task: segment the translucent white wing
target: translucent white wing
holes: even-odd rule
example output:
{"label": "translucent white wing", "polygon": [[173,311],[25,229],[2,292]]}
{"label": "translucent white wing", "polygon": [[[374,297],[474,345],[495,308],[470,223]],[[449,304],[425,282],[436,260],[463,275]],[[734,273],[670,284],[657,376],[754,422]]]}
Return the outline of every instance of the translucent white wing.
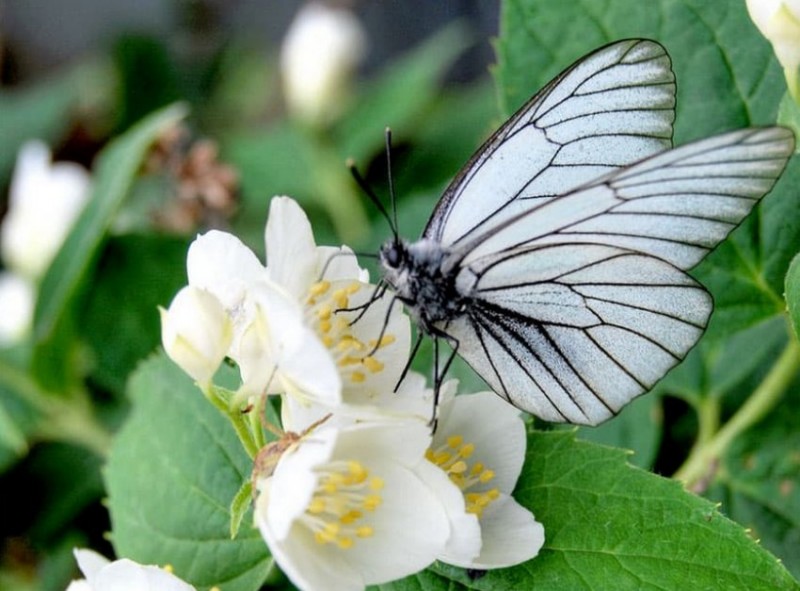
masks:
{"label": "translucent white wing", "polygon": [[504,221],[606,173],[667,149],[671,146],[675,85],[669,57],[662,46],[649,40],[627,40],[607,46],[583,58],[553,80],[516,113],[479,149],[444,193],[422,236],[449,246],[487,232]]}
{"label": "translucent white wing", "polygon": [[616,413],[633,398],[649,390],[664,373],[679,362],[700,337],[713,307],[710,295],[689,276],[665,261],[611,246],[591,244],[564,244],[539,247],[524,247],[482,260],[480,266],[460,270],[458,287],[473,296],[465,314],[442,328],[459,342],[458,353],[484,378],[495,391],[516,406],[549,421],[596,425]]}
{"label": "translucent white wing", "polygon": [[612,172],[574,191],[507,220],[472,241],[458,245],[452,255],[452,265],[481,265],[480,260],[520,246],[583,242],[613,245],[663,259],[682,269],[689,269],[695,265],[736,227],[763,195],[770,190],[783,170],[794,149],[794,136],[790,130],[778,127],[738,130],[695,142],[651,157],[629,167]]}
{"label": "translucent white wing", "polygon": [[459,293],[470,299],[464,315],[440,328],[459,342],[458,351],[496,391],[517,406],[547,420],[594,425],[610,417],[634,397],[650,389],[662,375],[681,360],[700,337],[713,306],[709,294],[682,270],[692,268],[746,216],[756,202],[773,186],[794,150],[794,135],[783,127],[734,131],[677,148],[615,172],[509,220],[451,255]]}

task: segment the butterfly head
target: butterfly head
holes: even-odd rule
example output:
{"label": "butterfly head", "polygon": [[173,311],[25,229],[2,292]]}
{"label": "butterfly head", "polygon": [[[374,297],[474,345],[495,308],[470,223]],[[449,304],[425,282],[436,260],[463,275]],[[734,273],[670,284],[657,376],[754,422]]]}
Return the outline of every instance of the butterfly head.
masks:
{"label": "butterfly head", "polygon": [[383,244],[380,249],[379,255],[380,263],[386,272],[397,271],[401,269],[408,263],[408,246],[406,242],[397,238],[393,238]]}

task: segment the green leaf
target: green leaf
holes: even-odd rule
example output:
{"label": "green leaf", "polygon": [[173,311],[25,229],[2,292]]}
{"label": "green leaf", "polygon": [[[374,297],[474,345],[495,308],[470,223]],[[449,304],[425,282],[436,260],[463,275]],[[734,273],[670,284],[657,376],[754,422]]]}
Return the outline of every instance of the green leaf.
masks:
{"label": "green leaf", "polygon": [[160,323],[157,309],[158,305],[166,307],[180,288],[187,283],[185,266],[188,246],[186,239],[163,236],[130,235],[112,238],[104,249],[81,319],[81,336],[93,350],[92,378],[97,384],[118,394],[123,392],[127,378],[141,359],[149,355],[160,341]]}
{"label": "green leaf", "polygon": [[650,468],[654,465],[661,441],[663,429],[663,415],[660,397],[652,392],[638,398],[625,407],[620,414],[613,419],[595,427],[582,427],[578,429],[577,434],[578,438],[600,444],[630,450],[634,453],[629,457],[629,461],[635,466],[646,469]]}
{"label": "green leaf", "polygon": [[[785,91],[784,77],[770,46],[750,21],[744,3],[716,3],[703,0],[655,0],[646,3],[627,0],[586,1],[550,3],[533,0],[507,0],[503,5],[501,20],[502,35],[498,43],[499,63],[496,71],[505,110],[511,112],[552,77],[576,59],[603,44],[629,37],[655,38],[664,45],[672,58],[678,89],[675,131],[676,145],[729,129],[774,123],[779,103]],[[782,312],[783,278],[795,245],[800,243],[800,216],[796,216],[797,200],[796,186],[800,186],[800,162],[792,162],[777,186],[755,213],[697,269],[697,274],[714,296],[717,309],[708,332],[719,337],[753,325]]]}
{"label": "green leaf", "polygon": [[36,343],[33,362],[34,370],[43,384],[50,389],[58,391],[73,380],[75,370],[71,344],[71,307],[88,277],[103,240],[116,212],[129,190],[133,180],[150,145],[164,130],[173,125],[185,115],[185,107],[175,105],[151,115],[109,145],[100,155],[93,176],[93,186],[91,198],[42,280],[34,317],[34,332]]}
{"label": "green leaf", "polygon": [[249,481],[252,464],[227,420],[212,407],[192,381],[163,354],[158,354],[141,365],[130,382],[129,391],[133,404],[132,414],[115,441],[105,474],[112,525],[112,539],[117,555],[144,563],[173,565],[176,574],[203,590],[218,584],[223,591],[254,591],[260,587],[272,563],[265,544],[258,531],[248,526],[241,531],[235,540],[230,539],[231,503],[244,481]]}
{"label": "green leaf", "polygon": [[[537,558],[516,567],[489,571],[484,575],[472,579],[465,570],[436,564],[433,571],[456,582],[455,588],[490,590],[534,588],[538,591],[573,589],[598,590],[673,590],[698,589],[797,590],[798,584],[777,560],[748,536],[743,528],[721,515],[712,503],[683,490],[679,483],[650,474],[626,464],[624,451],[575,440],[573,432],[532,432],[529,438],[526,464],[514,495],[519,502],[530,508],[545,528],[546,543]],[[408,580],[382,589],[439,589],[440,583],[419,578],[416,588]]]}
{"label": "green leaf", "polygon": [[800,338],[800,253],[794,257],[786,275],[785,288],[785,297],[787,307],[796,338]]}
{"label": "green leaf", "polygon": [[[787,91],[782,99],[780,104],[777,122],[781,125],[788,127],[794,131],[796,138],[800,136],[800,105],[791,96]],[[800,153],[800,142],[795,147],[795,153]]]}

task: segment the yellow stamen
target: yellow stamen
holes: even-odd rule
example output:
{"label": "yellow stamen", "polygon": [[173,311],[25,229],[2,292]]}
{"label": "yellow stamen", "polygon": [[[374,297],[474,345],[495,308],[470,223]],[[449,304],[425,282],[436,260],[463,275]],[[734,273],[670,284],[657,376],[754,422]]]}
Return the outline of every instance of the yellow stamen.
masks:
{"label": "yellow stamen", "polygon": [[362,363],[369,371],[373,373],[377,373],[383,370],[384,364],[374,358],[372,356],[363,358]]}
{"label": "yellow stamen", "polygon": [[370,523],[369,513],[375,511],[382,503],[381,495],[376,492],[383,487],[383,479],[378,476],[371,475],[368,467],[356,460],[333,461],[320,470],[320,478],[302,521],[312,530],[315,541],[320,544],[334,544],[343,551],[349,549],[360,539],[368,538],[374,535],[374,528]]}

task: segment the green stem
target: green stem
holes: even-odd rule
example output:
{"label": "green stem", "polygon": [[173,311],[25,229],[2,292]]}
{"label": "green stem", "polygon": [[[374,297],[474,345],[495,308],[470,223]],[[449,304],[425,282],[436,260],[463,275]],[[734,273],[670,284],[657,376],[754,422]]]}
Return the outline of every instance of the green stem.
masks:
{"label": "green stem", "polygon": [[[795,338],[791,337],[783,352],[764,379],[745,403],[723,427],[705,442],[699,441],[683,465],[674,475],[675,479],[683,481],[689,489],[708,475],[714,463],[719,459],[736,437],[761,420],[768,412],[774,408],[797,373],[800,369],[800,345]],[[703,423],[701,416],[701,428]]]}
{"label": "green stem", "polygon": [[203,390],[207,398],[222,414],[228,418],[237,434],[246,452],[252,460],[255,458],[260,449],[253,432],[250,427],[249,420],[238,408],[231,409],[228,400],[220,394],[216,387],[212,386]]}

